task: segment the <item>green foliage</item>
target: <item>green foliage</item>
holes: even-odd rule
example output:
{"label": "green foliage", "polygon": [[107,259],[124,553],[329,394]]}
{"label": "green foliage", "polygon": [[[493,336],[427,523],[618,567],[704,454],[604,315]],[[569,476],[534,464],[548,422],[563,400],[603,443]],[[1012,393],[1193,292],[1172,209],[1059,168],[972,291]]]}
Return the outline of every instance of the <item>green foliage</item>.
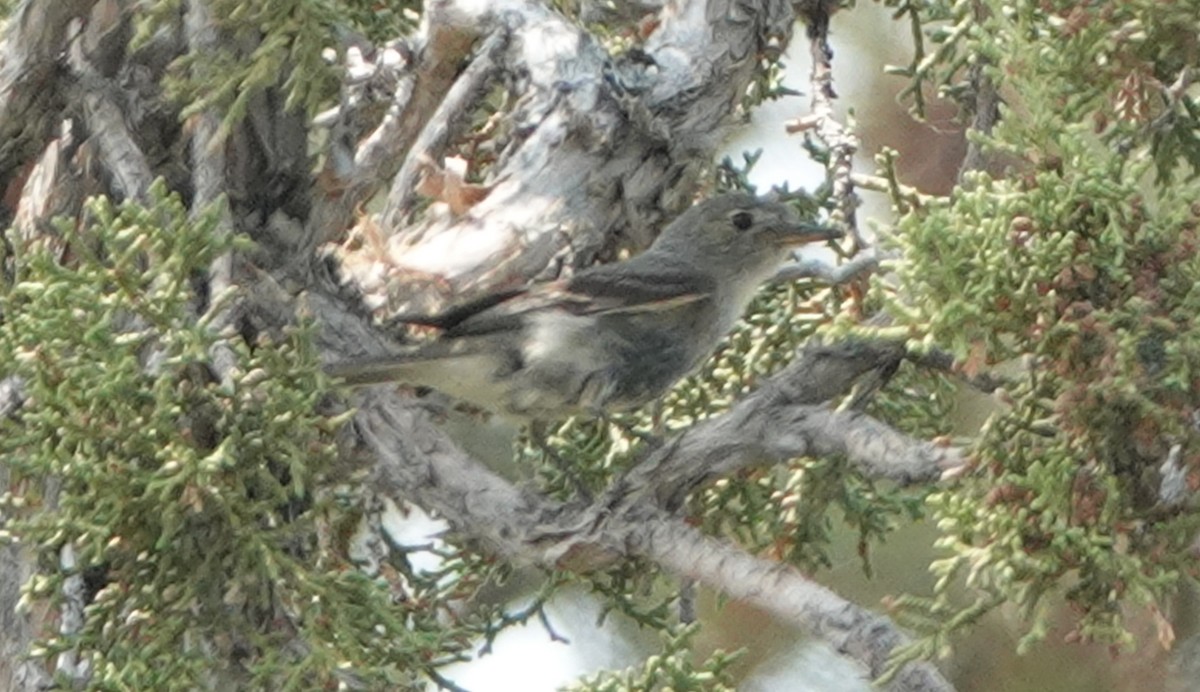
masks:
{"label": "green foliage", "polygon": [[406,35],[416,28],[422,3],[418,0],[389,0],[385,2],[378,0],[340,0],[335,4],[354,28],[364,33],[369,39],[378,44]]}
{"label": "green foliage", "polygon": [[[659,405],[604,421],[571,419],[551,429],[537,444],[526,439],[518,450],[523,463],[535,468],[546,491],[563,499],[600,491],[646,452],[641,442],[656,435],[678,431],[725,410],[752,389],[758,381],[785,366],[800,345],[828,319],[828,312],[837,309],[835,296],[826,290],[818,295],[812,283],[800,282],[764,289],[745,318],[698,373],[683,380]],[[832,511],[839,510],[843,520],[863,532],[865,559],[867,542],[880,538],[894,528],[895,519],[916,513],[912,495],[882,489],[850,472],[837,460],[800,459],[777,467],[747,470],[737,478],[724,479],[694,496],[690,509],[706,529],[735,537],[754,551],[770,549],[779,557],[811,569],[829,563],[825,552],[832,537]],[[906,381],[912,384],[887,397],[888,406],[902,406],[906,412],[916,407],[900,402],[915,395],[924,411],[950,391],[943,387],[938,394],[924,390],[927,378],[906,370]]]}
{"label": "green foliage", "polygon": [[1195,31],[1195,19],[1200,11],[1198,0],[1165,3],[1151,0],[1110,3],[1081,3],[1070,0],[1035,3],[978,2],[974,0],[923,2],[884,0],[884,5],[896,8],[896,17],[908,16],[916,49],[909,65],[888,68],[888,72],[911,79],[900,97],[911,100],[913,113],[924,118],[930,90],[936,85],[938,96],[960,102],[968,113],[973,112],[979,85],[971,82],[971,69],[980,68],[999,85],[1021,83],[1044,91],[1045,83],[1023,82],[1034,70],[1053,75],[1052,83],[1065,89],[1049,95],[1066,122],[1090,122],[1106,143],[1127,150],[1148,144],[1161,180],[1168,181],[1184,164],[1194,174],[1200,172],[1200,105],[1188,90],[1200,47]]}
{"label": "green foliage", "polygon": [[1126,153],[1147,146],[1163,183],[1185,164],[1193,175],[1200,172],[1200,140],[1195,136],[1200,126],[1200,114],[1194,96],[1185,93],[1191,77],[1183,74],[1194,69],[1200,49],[1194,26],[1200,7],[1198,0],[1165,3],[1148,0],[1090,5],[1061,1],[1045,7],[1020,6],[1016,12],[1000,13],[984,27],[1025,33],[1028,44],[1042,49],[1038,54],[1020,53],[999,45],[992,49],[993,57],[1023,74],[1046,73],[1059,86],[1071,85],[1069,91],[1045,94],[1060,109],[1064,122],[1090,122],[1102,141]]}
{"label": "green foliage", "polygon": [[[660,403],[632,413],[612,416],[609,420],[569,420],[519,442],[518,463],[534,469],[543,491],[565,501],[598,494],[648,453],[646,442],[676,433],[725,410],[756,387],[759,382],[789,364],[797,350],[844,309],[842,294],[806,280],[765,287],[740,323],[699,371],[680,382]],[[858,533],[858,549],[865,571],[870,572],[870,548],[903,523],[923,515],[923,495],[863,479],[839,459],[802,459],[768,467],[747,469],[735,477],[721,479],[690,497],[687,512],[707,533],[728,536],[746,548],[812,572],[831,565],[830,550],[841,526]],[[926,436],[945,434],[953,389],[945,379],[905,365],[872,405],[872,412],[898,422],[906,432]],[[609,608],[647,627],[662,628],[672,623],[676,583],[664,579],[651,565],[627,564],[587,578]],[[727,158],[715,171],[718,185],[725,188],[749,189],[748,171],[759,157],[748,153],[740,166]],[[795,204],[805,216],[815,216],[822,201],[796,194]],[[670,582],[667,596],[660,593],[663,582]]]}
{"label": "green foliage", "polygon": [[[564,500],[602,491],[622,472],[646,454],[643,440],[679,431],[726,409],[756,386],[757,382],[787,365],[798,347],[818,330],[839,307],[836,294],[805,281],[763,289],[745,318],[698,373],[683,380],[659,405],[604,421],[570,419],[552,429],[538,443],[526,439],[518,449],[522,464],[535,468],[544,490]],[[859,533],[859,548],[865,569],[869,569],[870,546],[890,533],[900,522],[917,518],[922,512],[921,496],[874,483],[857,475],[838,459],[798,459],[781,465],[748,469],[735,477],[722,479],[692,496],[687,509],[706,531],[733,537],[750,551],[763,552],[809,571],[830,566],[829,550],[837,526],[848,526]],[[951,388],[941,380],[905,367],[876,406],[885,413],[906,414],[910,431],[943,433]],[[642,615],[633,601],[617,609],[641,622]],[[636,575],[645,580],[654,571],[640,568]],[[610,599],[620,589],[602,589]]]}
{"label": "green foliage", "polygon": [[[1196,54],[1195,23],[1200,3],[993,3],[977,14],[962,14],[954,56],[941,56],[928,67],[948,84],[964,59],[982,64],[1007,101],[999,124],[989,139],[972,133],[978,143],[1011,167],[1005,180],[973,173],[949,199],[911,210],[897,224],[897,292],[879,282],[874,289],[894,317],[924,343],[949,347],[970,374],[999,364],[1021,370],[973,449],[978,473],[932,499],[949,557],[933,565],[940,578],[935,600],[919,603],[921,613],[968,613],[953,606],[949,591],[959,577],[983,593],[979,603],[1016,602],[1034,621],[1024,646],[1045,634],[1040,608],[1046,595],[1062,591],[1081,616],[1068,637],[1127,643],[1121,604],[1155,607],[1195,565],[1186,551],[1200,525],[1197,509],[1170,502],[1160,491],[1159,468],[1168,457],[1176,458],[1184,475],[1200,471],[1200,435],[1193,416],[1200,407],[1200,290],[1200,262],[1197,258],[1200,186],[1196,179],[1195,103],[1165,87]],[[956,616],[946,628],[972,620]]]}
{"label": "green foliage", "polygon": [[[3,504],[12,537],[36,551],[44,568],[26,587],[25,601],[48,600],[61,604],[65,579],[81,574],[96,584],[81,630],[43,639],[33,654],[46,657],[73,649],[92,664],[91,689],[198,689],[226,674],[213,668],[213,659],[240,661],[236,675],[255,689],[322,689],[350,675],[376,689],[402,687],[463,648],[469,635],[442,626],[424,599],[446,598],[445,587],[412,585],[414,599],[395,605],[389,584],[356,571],[327,537],[347,512],[327,489],[335,453],[332,437],[342,418],[317,413],[326,385],[306,326],[293,329],[280,341],[246,342],[209,328],[228,295],[196,318],[192,286],[216,257],[237,247],[239,240],[215,241],[216,209],[195,219],[157,183],[148,208],[129,203],[116,208],[103,198],[90,202],[85,224],[61,223],[61,236],[31,242],[9,234],[8,281],[0,293],[0,372],[22,376],[29,397],[18,418],[0,422],[0,464],[14,474]],[[233,350],[239,363],[224,381],[209,370],[210,353],[219,347]],[[65,549],[73,552],[74,567],[63,568]]]}
{"label": "green foliage", "polygon": [[[367,0],[272,0],[214,0],[208,8],[216,28],[223,36],[213,45],[194,50],[177,60],[166,84],[168,93],[184,105],[184,117],[209,109],[224,113],[223,132],[244,117],[251,102],[270,89],[280,89],[285,99],[283,107],[289,110],[299,109],[311,115],[331,100],[338,86],[337,76],[321,55],[326,48],[339,49],[348,30],[360,31],[377,40],[394,38],[416,25],[415,2],[378,3]],[[179,21],[183,0],[157,0],[137,5],[135,47],[157,32]]]}
{"label": "green foliage", "polygon": [[976,11],[980,4],[972,0],[883,0],[884,6],[896,8],[895,17],[907,17],[914,46],[913,58],[907,66],[889,66],[885,72],[910,79],[910,84],[900,92],[900,99],[911,99],[913,115],[924,119],[930,95],[927,91],[931,85],[940,85],[937,96],[964,99],[968,88],[963,73],[977,56],[962,47],[968,37],[981,29],[976,19]]}
{"label": "green foliage", "polygon": [[779,47],[782,43],[770,45],[761,52],[751,81],[747,87],[746,93],[740,105],[743,118],[749,119],[749,113],[756,107],[764,102],[792,96],[798,96],[802,93],[783,84],[787,76],[786,65],[782,62],[783,54]]}
{"label": "green foliage", "polygon": [[[706,529],[731,535],[754,552],[763,551],[808,570],[831,565],[827,554],[836,524],[845,524],[861,532],[864,567],[868,564],[868,545],[893,530],[899,517],[911,516],[915,508],[910,495],[879,487],[853,473],[838,459],[800,459],[768,468],[745,470],[739,477],[720,480],[694,497],[691,508]],[[725,409],[765,377],[788,364],[796,350],[819,329],[840,306],[835,294],[826,290],[818,294],[814,285],[800,282],[765,289],[752,306],[744,322],[729,337],[702,372],[684,381],[666,400],[663,417],[671,427],[680,429]]]}
{"label": "green foliage", "polygon": [[738,655],[717,651],[698,664],[693,661],[693,656],[690,652],[691,643],[699,629],[696,625],[669,629],[662,633],[663,651],[650,657],[639,667],[613,672],[604,672],[585,678],[576,684],[564,689],[574,692],[622,692],[630,690],[660,690],[718,692],[732,692],[737,687],[728,669],[736,660]]}

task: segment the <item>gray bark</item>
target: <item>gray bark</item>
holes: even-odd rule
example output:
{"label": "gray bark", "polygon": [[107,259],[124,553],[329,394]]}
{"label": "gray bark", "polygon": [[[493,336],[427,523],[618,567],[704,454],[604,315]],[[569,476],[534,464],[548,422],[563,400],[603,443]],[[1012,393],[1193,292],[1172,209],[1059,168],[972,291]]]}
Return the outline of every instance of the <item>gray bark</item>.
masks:
{"label": "gray bark", "polygon": [[[321,323],[321,344],[330,359],[385,352],[391,343],[362,306],[403,313],[430,311],[495,289],[541,279],[648,245],[663,222],[691,202],[764,51],[780,50],[792,33],[792,7],[782,0],[687,0],[641,3],[658,21],[640,47],[642,58],[609,55],[594,37],[537,1],[428,2],[419,32],[377,48],[357,43],[346,46],[340,102],[315,121],[325,134],[321,169],[311,175],[309,122],[283,109],[280,89],[260,93],[222,141],[219,113],[201,112],[182,128],[156,87],[168,62],[180,52],[209,50],[223,36],[212,28],[204,0],[191,0],[175,26],[132,55],[125,48],[131,2],[29,0],[9,22],[0,49],[0,183],[20,192],[3,210],[29,240],[44,237],[51,216],[78,214],[85,193],[139,199],[159,175],[188,199],[196,213],[224,194],[230,203],[219,233],[246,232],[260,249],[248,257],[223,256],[209,271],[209,297],[236,286],[245,296],[212,323],[217,330],[270,331],[293,322],[301,309]],[[748,465],[777,462],[799,454],[843,454],[873,476],[928,483],[960,463],[954,452],[903,436],[861,413],[832,411],[827,403],[861,377],[889,369],[904,355],[894,344],[818,347],[728,413],[683,433],[621,479],[594,505],[563,505],[520,490],[463,453],[409,400],[386,388],[367,391],[346,442],[391,499],[420,503],[506,560],[587,571],[629,556],[641,556],[672,572],[763,606],[785,620],[819,634],[873,675],[902,636],[894,626],[797,573],[700,534],[671,513],[689,490]],[[422,175],[434,174],[485,93],[503,86],[514,102],[474,203],[461,208],[436,203],[418,215],[414,190]],[[44,670],[18,661],[45,618],[13,615],[18,586],[33,569],[19,547],[0,550],[0,689],[33,689],[46,680]],[[354,291],[329,281],[319,245],[352,234],[377,241],[357,250],[339,247],[340,276]],[[889,687],[896,690],[950,689],[931,665],[912,665]],[[3,412],[19,408],[19,382],[5,382]],[[234,367],[230,351],[212,355],[218,377]],[[380,193],[386,205],[376,218],[360,213]]]}

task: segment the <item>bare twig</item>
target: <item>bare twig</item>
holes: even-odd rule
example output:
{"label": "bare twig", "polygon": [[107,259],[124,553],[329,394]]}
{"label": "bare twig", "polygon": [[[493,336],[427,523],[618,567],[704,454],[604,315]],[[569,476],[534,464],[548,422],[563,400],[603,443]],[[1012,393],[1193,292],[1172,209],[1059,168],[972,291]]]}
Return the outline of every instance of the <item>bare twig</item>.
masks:
{"label": "bare twig", "polygon": [[981,373],[974,375],[968,375],[962,372],[955,361],[953,355],[941,349],[935,349],[927,353],[913,359],[914,363],[920,366],[944,372],[960,377],[970,386],[985,393],[991,393],[1002,387],[1012,388],[1015,383],[1007,379],[988,373]]}
{"label": "bare twig", "polygon": [[[872,679],[886,671],[891,652],[908,641],[889,619],[866,610],[807,578],[794,568],[758,558],[728,544],[706,536],[684,523],[660,515],[627,523],[631,527],[627,538],[632,553],[651,560],[670,571],[718,588],[727,596],[756,606],[784,621],[797,625],[827,643],[837,652],[863,665]],[[883,689],[893,692],[952,692],[953,688],[930,662],[917,662],[906,665]]]}
{"label": "bare twig", "polygon": [[858,227],[856,212],[860,202],[855,190],[853,178],[853,160],[859,145],[858,139],[852,128],[840,122],[835,115],[833,104],[836,94],[833,86],[832,51],[828,43],[829,9],[825,2],[808,2],[810,13],[808,17],[811,59],[813,63],[811,77],[811,114],[804,118],[788,123],[785,129],[790,133],[812,130],[828,147],[829,157],[827,168],[833,198],[837,206],[833,217],[845,227],[851,241],[850,256],[868,246]]}
{"label": "bare twig", "polygon": [[458,78],[416,139],[391,186],[387,206],[382,215],[384,229],[398,227],[412,206],[418,176],[422,167],[422,161],[439,159],[445,148],[467,123],[470,111],[485,93],[498,70],[496,60],[506,41],[506,32],[496,30],[485,39],[471,63]]}
{"label": "bare twig", "polygon": [[908,204],[914,207],[922,207],[937,198],[923,194],[913,187],[899,184],[881,176],[859,173],[851,173],[851,181],[857,188],[884,193],[894,196],[898,196]]}
{"label": "bare twig", "polygon": [[795,362],[724,414],[701,422],[683,432],[616,483],[602,503],[610,507],[621,496],[652,496],[656,504],[670,508],[679,506],[687,495],[704,484],[751,465],[775,463],[799,456],[844,455],[865,474],[905,483],[934,481],[961,462],[957,451],[907,437],[857,411],[833,411],[827,402],[848,390],[859,377],[874,370],[892,370],[906,354],[901,342],[845,342],[829,346],[808,345]]}
{"label": "bare twig", "polygon": [[[1000,100],[997,88],[987,71],[990,67],[990,63],[984,56],[977,56],[977,60],[969,68],[968,79],[973,97],[973,114],[969,129],[978,135],[974,137],[968,137],[968,147],[957,176],[958,181],[962,183],[967,174],[974,171],[985,170],[988,164],[982,140],[990,135],[1000,116],[999,110]],[[981,2],[973,2],[974,21],[978,23],[984,19],[989,11]]]}
{"label": "bare twig", "polygon": [[[65,639],[77,634],[84,627],[86,601],[84,577],[80,572],[74,546],[69,543],[62,546],[59,551],[59,568],[66,576],[61,585],[62,601],[58,611],[59,621],[59,632]],[[81,661],[78,651],[72,649],[60,653],[55,659],[55,673],[71,681],[74,686],[83,686],[90,676],[90,666],[86,657]]]}
{"label": "bare twig", "polygon": [[[224,142],[220,132],[220,118],[214,111],[206,110],[193,116],[193,135],[191,145],[193,166],[192,175],[195,192],[191,212],[193,216],[205,212],[224,195],[227,167]],[[219,39],[205,0],[189,0],[185,16],[186,34],[189,38],[189,50],[194,54],[203,55],[215,52]],[[232,252],[226,252],[214,260],[209,270],[209,300],[213,301],[234,287]],[[213,368],[224,385],[231,386],[238,358],[226,340],[217,340],[212,349]],[[233,232],[233,222],[227,206],[222,205],[219,222],[213,232],[215,241],[229,238]],[[220,332],[233,323],[233,316],[230,310],[224,308],[211,322],[214,330]]]}
{"label": "bare twig", "polygon": [[121,199],[144,201],[154,176],[150,166],[129,128],[124,114],[117,101],[118,87],[110,80],[103,77],[85,58],[80,40],[71,43],[68,61],[77,78],[84,107],[84,120],[98,151],[100,162],[111,175],[113,192]]}
{"label": "bare twig", "polygon": [[[460,65],[489,23],[485,18],[502,9],[499,3],[471,6],[452,0],[427,3],[418,35],[410,41],[395,41],[378,51],[373,61],[366,60],[360,47],[352,46],[346,50],[346,78],[339,109],[320,116],[319,122],[329,125],[331,132],[330,153],[317,179],[326,194],[318,196],[306,224],[305,237],[315,245],[337,238],[351,225],[362,206],[397,172],[416,139],[456,79]],[[362,120],[383,94],[389,98],[383,117],[372,126]]]}
{"label": "bare twig", "polygon": [[880,252],[875,248],[870,248],[860,253],[855,258],[844,264],[836,265],[817,259],[802,260],[782,266],[771,280],[775,282],[785,282],[808,278],[814,278],[830,285],[839,285],[862,278],[876,271],[880,263]]}
{"label": "bare twig", "polygon": [[59,67],[61,54],[71,30],[72,20],[87,15],[95,0],[61,0],[53,2],[23,2],[6,24],[3,39],[0,43],[0,191],[4,188],[25,161],[39,152],[61,121],[63,95],[60,80],[55,79],[55,70]]}

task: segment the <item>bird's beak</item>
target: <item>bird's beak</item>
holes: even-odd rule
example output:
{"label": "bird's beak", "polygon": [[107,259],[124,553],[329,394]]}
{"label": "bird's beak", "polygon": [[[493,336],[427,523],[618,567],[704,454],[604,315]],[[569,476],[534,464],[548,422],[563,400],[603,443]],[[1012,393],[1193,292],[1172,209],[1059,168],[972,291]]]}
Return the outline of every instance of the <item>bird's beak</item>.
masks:
{"label": "bird's beak", "polygon": [[770,229],[773,239],[781,246],[786,247],[802,245],[808,243],[841,239],[844,234],[840,229],[813,223],[797,223],[781,222]]}

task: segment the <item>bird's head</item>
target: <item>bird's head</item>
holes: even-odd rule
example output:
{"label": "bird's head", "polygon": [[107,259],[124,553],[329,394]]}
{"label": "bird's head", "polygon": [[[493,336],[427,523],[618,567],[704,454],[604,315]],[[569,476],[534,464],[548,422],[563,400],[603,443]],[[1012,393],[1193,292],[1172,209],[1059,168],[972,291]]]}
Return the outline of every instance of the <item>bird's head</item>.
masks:
{"label": "bird's head", "polygon": [[664,229],[652,248],[656,251],[669,253],[678,259],[706,266],[723,265],[739,273],[761,274],[775,269],[794,247],[807,243],[832,240],[842,237],[841,231],[814,223],[802,221],[794,209],[782,203],[760,199],[746,193],[729,193],[714,197],[690,208]]}

